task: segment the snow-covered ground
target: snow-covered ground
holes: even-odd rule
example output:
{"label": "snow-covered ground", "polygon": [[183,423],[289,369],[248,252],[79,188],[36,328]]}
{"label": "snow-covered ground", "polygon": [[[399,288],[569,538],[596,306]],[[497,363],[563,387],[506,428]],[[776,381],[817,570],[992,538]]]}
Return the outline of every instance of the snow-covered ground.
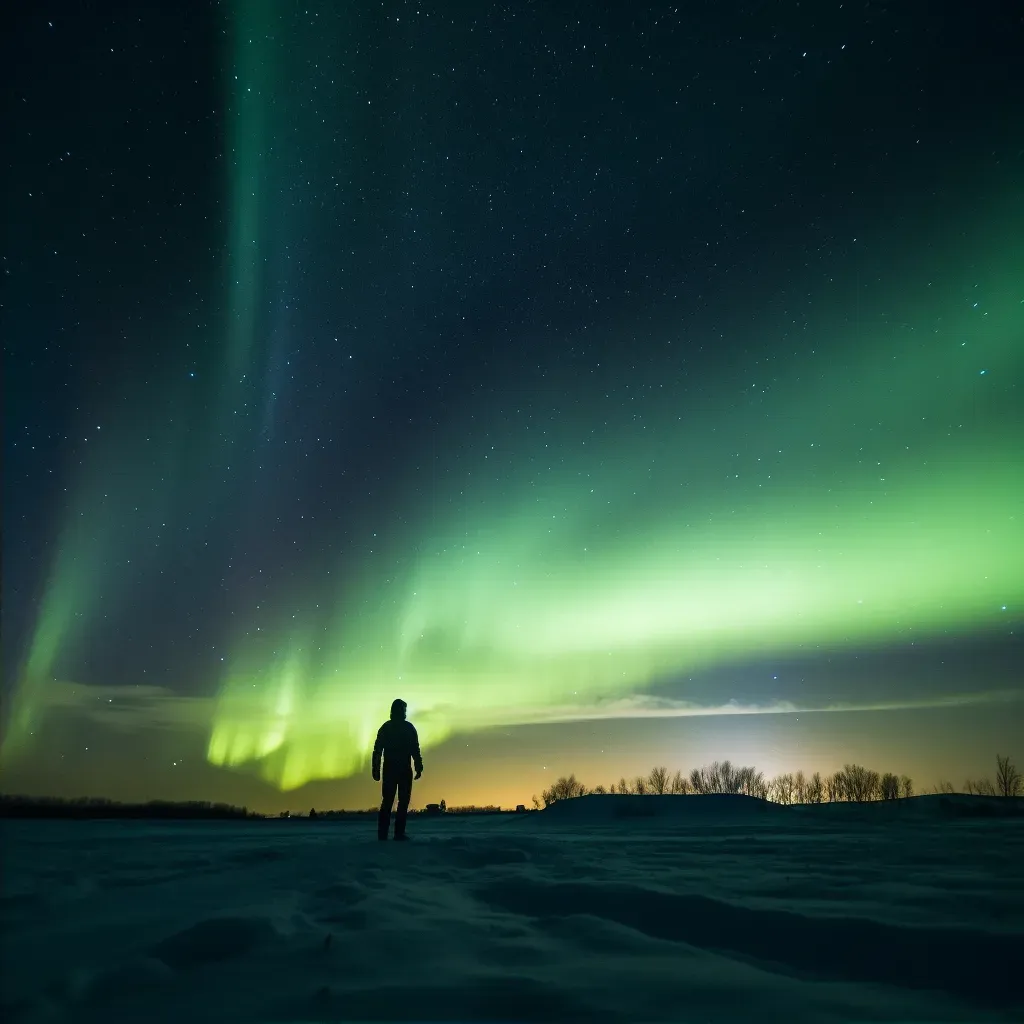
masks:
{"label": "snow-covered ground", "polygon": [[5,1021],[478,1021],[1024,1021],[1024,819],[947,819],[932,797],[886,807],[767,808],[741,797],[603,797],[518,816],[410,820],[411,843],[378,843],[373,822],[299,821],[192,823],[2,821],[1,1016]]}

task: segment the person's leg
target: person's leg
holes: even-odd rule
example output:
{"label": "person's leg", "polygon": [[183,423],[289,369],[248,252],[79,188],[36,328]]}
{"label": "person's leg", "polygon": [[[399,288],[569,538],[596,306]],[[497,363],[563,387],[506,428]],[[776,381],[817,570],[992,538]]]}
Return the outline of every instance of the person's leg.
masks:
{"label": "person's leg", "polygon": [[385,774],[382,783],[382,800],[378,817],[378,838],[387,839],[392,809],[398,787],[398,780]]}
{"label": "person's leg", "polygon": [[406,818],[411,796],[413,779],[411,769],[401,775],[397,783],[398,806],[396,812],[394,834],[397,837],[405,834]]}

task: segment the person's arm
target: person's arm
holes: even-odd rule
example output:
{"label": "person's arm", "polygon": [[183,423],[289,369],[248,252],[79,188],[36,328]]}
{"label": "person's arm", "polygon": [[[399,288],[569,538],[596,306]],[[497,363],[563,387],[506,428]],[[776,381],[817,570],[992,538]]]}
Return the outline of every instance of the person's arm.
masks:
{"label": "person's arm", "polygon": [[375,780],[379,777],[381,764],[381,758],[383,749],[384,735],[384,725],[378,731],[375,742],[372,755],[372,776]]}
{"label": "person's arm", "polygon": [[411,749],[414,766],[417,776],[421,774],[423,770],[423,766],[418,737],[415,727],[410,722],[411,738]]}

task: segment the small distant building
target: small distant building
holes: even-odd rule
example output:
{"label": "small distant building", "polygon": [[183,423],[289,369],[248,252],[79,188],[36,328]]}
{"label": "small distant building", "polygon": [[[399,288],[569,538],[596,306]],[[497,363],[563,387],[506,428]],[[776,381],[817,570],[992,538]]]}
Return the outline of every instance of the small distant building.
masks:
{"label": "small distant building", "polygon": [[517,804],[515,810],[516,813],[526,813],[526,806],[523,804]]}
{"label": "small distant building", "polygon": [[444,808],[442,804],[434,803],[429,803],[425,805],[424,814],[429,815],[438,815],[444,813]]}

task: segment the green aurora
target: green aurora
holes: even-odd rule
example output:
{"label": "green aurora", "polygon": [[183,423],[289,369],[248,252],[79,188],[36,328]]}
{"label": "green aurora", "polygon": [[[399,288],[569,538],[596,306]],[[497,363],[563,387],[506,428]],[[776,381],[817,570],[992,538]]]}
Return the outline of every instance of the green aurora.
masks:
{"label": "green aurora", "polygon": [[[587,444],[589,431],[549,433],[550,468],[506,466],[472,490],[436,495],[424,532],[355,574],[339,561],[337,592],[238,629],[219,689],[207,753],[212,763],[236,767],[257,761],[263,777],[283,789],[355,773],[365,765],[383,701],[397,686],[411,705],[426,749],[457,733],[543,719],[543,709],[586,708],[639,691],[679,673],[764,652],[885,642],[902,636],[967,631],[1006,620],[1024,599],[1022,416],[1011,386],[1023,369],[1018,299],[1008,281],[1002,290],[988,287],[989,307],[929,336],[906,330],[842,359],[775,370],[779,385],[750,386],[742,416],[723,396],[707,395],[706,406],[679,413],[668,400],[641,425],[618,423],[612,440]],[[66,533],[29,656],[21,712],[32,711],[32,679],[40,687],[88,617],[89,574],[111,556],[117,530]],[[86,488],[78,522],[108,523],[108,505]],[[437,505],[451,509],[447,522],[436,518]]]}
{"label": "green aurora", "polygon": [[[882,642],[902,636],[971,630],[1004,620],[1024,596],[1024,462],[1019,457],[1024,420],[997,383],[1022,371],[1017,301],[1007,303],[941,337],[872,352],[857,366],[834,365],[817,373],[811,395],[778,394],[771,406],[791,410],[785,417],[757,411],[738,424],[732,409],[717,420],[683,415],[650,427],[646,444],[635,435],[501,488],[494,484],[462,497],[461,513],[448,532],[414,540],[407,580],[342,588],[330,617],[311,607],[299,616],[304,631],[273,630],[275,655],[242,640],[224,684],[208,752],[212,762],[234,765],[260,759],[266,778],[287,789],[317,778],[355,774],[365,763],[385,695],[398,687],[410,703],[427,748],[459,732],[538,719],[536,709],[613,699],[697,667],[769,651]],[[729,481],[719,471],[739,438],[757,433],[760,443]],[[781,455],[802,444],[800,473],[782,468]],[[567,437],[555,450],[574,448]]]}
{"label": "green aurora", "polygon": [[[860,645],[978,630],[1019,615],[1024,597],[1024,295],[1024,263],[984,239],[1024,237],[1016,206],[995,205],[972,255],[951,239],[946,257],[974,272],[971,294],[931,294],[926,282],[909,287],[898,316],[858,315],[847,290],[803,328],[790,356],[726,368],[696,388],[682,386],[670,345],[657,358],[635,407],[603,406],[599,385],[565,379],[536,400],[549,411],[517,425],[488,415],[470,395],[430,444],[431,482],[401,514],[382,515],[380,546],[368,554],[342,550],[309,587],[297,584],[272,607],[233,618],[209,733],[208,760],[232,768],[255,765],[264,779],[285,790],[363,770],[383,708],[400,691],[428,749],[459,733],[531,721],[577,705],[581,714],[694,670],[768,652]],[[217,497],[224,468],[259,428],[268,399],[259,317],[267,255],[284,242],[264,199],[276,168],[270,144],[287,114],[270,101],[268,34],[274,9],[267,4],[238,4],[230,125],[229,322],[210,399],[192,419],[184,389],[166,397],[166,425],[138,438],[128,425],[152,394],[137,395],[82,460],[4,736],[5,756],[25,745],[42,720],[49,680],[74,678],[76,646],[129,602],[152,557],[139,526],[181,516],[186,479],[196,507]],[[471,421],[478,436],[469,466],[455,440]]]}

